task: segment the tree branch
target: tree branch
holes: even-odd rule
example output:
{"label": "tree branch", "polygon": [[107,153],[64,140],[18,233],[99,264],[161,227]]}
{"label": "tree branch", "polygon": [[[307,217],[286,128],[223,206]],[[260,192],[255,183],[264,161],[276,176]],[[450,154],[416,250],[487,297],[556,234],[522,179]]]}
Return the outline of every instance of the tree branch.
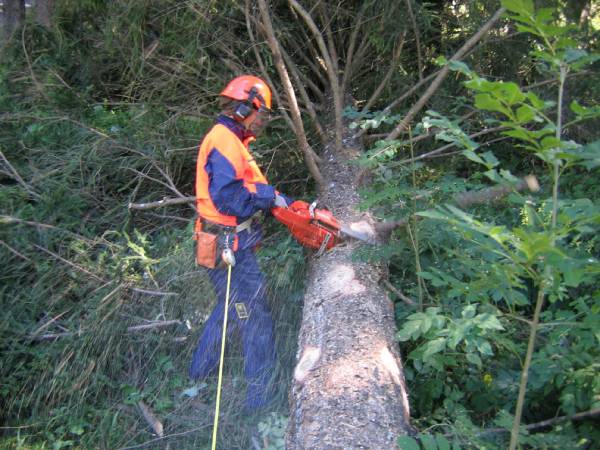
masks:
{"label": "tree branch", "polygon": [[[438,73],[436,77],[428,88],[418,101],[413,105],[402,120],[386,138],[390,140],[396,139],[402,132],[406,130],[408,126],[429,100],[441,85],[444,80],[450,71],[449,66],[445,65]],[[504,7],[498,9],[492,17],[453,55],[450,61],[459,61],[495,24],[500,18],[505,11]]]}
{"label": "tree branch", "polygon": [[400,58],[405,41],[406,32],[404,31],[401,35],[399,39],[399,43],[396,47],[393,54],[392,60],[389,67],[388,71],[380,83],[364,106],[362,111],[368,111],[375,102],[386,87],[396,68],[397,63]]}
{"label": "tree branch", "polygon": [[348,46],[348,49],[346,53],[346,62],[343,75],[341,87],[342,91],[346,92],[348,80],[352,74],[353,62],[355,48],[359,32],[362,26],[362,18],[366,9],[366,8],[369,3],[365,1],[363,4],[355,21]]}
{"label": "tree branch", "polygon": [[[405,164],[414,162],[434,156],[439,154],[447,150],[456,146],[456,143],[450,143],[443,146],[423,154],[415,156],[414,158],[408,159],[403,160],[398,162],[398,164]],[[508,129],[508,127],[500,126],[479,131],[467,136],[470,138],[474,138],[485,135]],[[428,137],[432,137],[429,135],[423,135],[423,137],[419,136],[420,137],[416,139],[411,142],[415,143]]]}
{"label": "tree branch", "polygon": [[306,136],[299,108],[297,102],[295,93],[280,50],[279,43],[275,36],[269,11],[265,0],[259,0],[258,4],[269,45],[273,54],[275,64],[285,91],[290,103],[290,107],[296,135],[300,143],[308,169],[320,188],[324,187],[324,181],[316,162]]}
{"label": "tree branch", "polygon": [[145,210],[157,208],[167,206],[184,204],[188,203],[195,204],[196,197],[192,196],[183,196],[185,197],[171,198],[165,197],[161,200],[152,202],[142,203],[128,203],[128,209]]}
{"label": "tree branch", "polygon": [[261,71],[261,73],[264,78],[271,87],[276,102],[279,106],[278,110],[288,125],[292,130],[295,128],[294,123],[285,109],[283,102],[275,85],[270,78],[262,57],[258,49],[258,45],[252,28],[251,19],[258,27],[258,21],[252,14],[251,16],[249,9],[250,5],[250,1],[246,0],[244,11],[246,23],[246,27],[251,41],[254,54]]}
{"label": "tree branch", "polygon": [[410,306],[415,306],[415,301],[405,295],[395,287],[387,280],[382,280],[384,285],[391,291],[401,300],[405,303]]}
{"label": "tree branch", "polygon": [[513,190],[520,191],[527,189],[532,192],[537,192],[540,188],[539,183],[535,176],[531,175],[526,176],[515,185],[497,186],[479,191],[472,191],[459,194],[454,197],[454,200],[459,207],[464,209],[470,206],[492,202],[512,192]]}
{"label": "tree branch", "polygon": [[[533,192],[537,192],[540,188],[537,178],[533,175],[527,175],[516,184],[505,186],[496,186],[484,189],[480,191],[457,194],[452,201],[462,208],[466,208],[471,206],[488,203],[497,200],[514,191],[521,191],[527,189]],[[375,224],[375,230],[377,234],[383,238],[383,240],[387,240],[392,231],[408,224],[411,216],[402,219],[382,222]],[[414,218],[421,220],[420,215]]]}
{"label": "tree branch", "polygon": [[323,145],[327,144],[327,136],[320,122],[315,110],[313,102],[310,99],[302,81],[300,78],[300,73],[290,57],[285,50],[281,47],[282,54],[287,65],[289,67],[297,87],[304,102],[308,113],[312,120],[318,135]]}
{"label": "tree branch", "polygon": [[[343,148],[342,135],[342,110],[343,106],[342,97],[343,93],[340,90],[340,84],[334,63],[325,43],[323,37],[311,16],[296,0],[288,0],[291,5],[298,14],[303,18],[309,29],[313,34],[317,41],[317,43],[326,67],[334,103],[335,127],[335,144],[337,152],[341,152]],[[260,0],[260,3],[264,3],[264,0]]]}
{"label": "tree branch", "polygon": [[[440,71],[437,71],[424,78],[420,81],[414,85],[382,110],[381,114],[384,115],[389,113],[393,108],[412,95],[426,83],[437,75],[438,75]],[[359,138],[369,131],[367,129],[362,129],[354,135],[355,138]],[[363,112],[367,111],[363,108]]]}
{"label": "tree branch", "polygon": [[415,37],[417,53],[417,59],[419,76],[419,80],[423,80],[423,71],[424,71],[422,54],[421,47],[420,39],[420,35],[415,16],[413,12],[412,7],[411,0],[405,0],[407,8],[412,24]]}

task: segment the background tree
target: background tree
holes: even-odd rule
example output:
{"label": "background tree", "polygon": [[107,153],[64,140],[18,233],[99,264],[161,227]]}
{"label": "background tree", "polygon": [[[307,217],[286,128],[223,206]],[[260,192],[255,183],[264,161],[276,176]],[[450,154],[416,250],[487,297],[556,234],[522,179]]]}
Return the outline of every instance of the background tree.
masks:
{"label": "background tree", "polygon": [[13,31],[21,26],[25,19],[25,0],[7,0],[3,2],[3,36],[6,41],[12,35]]}
{"label": "background tree", "polygon": [[36,19],[39,24],[47,28],[50,28],[52,24],[52,19],[54,4],[55,0],[36,0],[34,4],[35,12]]}

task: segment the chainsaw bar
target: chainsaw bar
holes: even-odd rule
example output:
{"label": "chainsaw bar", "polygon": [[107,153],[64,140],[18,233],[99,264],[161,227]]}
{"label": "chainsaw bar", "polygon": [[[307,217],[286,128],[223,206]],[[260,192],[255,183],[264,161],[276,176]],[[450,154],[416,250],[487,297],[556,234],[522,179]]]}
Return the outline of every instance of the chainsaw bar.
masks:
{"label": "chainsaw bar", "polygon": [[339,230],[342,235],[353,238],[370,244],[374,244],[372,237],[369,233],[359,231],[351,229],[348,225],[341,224]]}

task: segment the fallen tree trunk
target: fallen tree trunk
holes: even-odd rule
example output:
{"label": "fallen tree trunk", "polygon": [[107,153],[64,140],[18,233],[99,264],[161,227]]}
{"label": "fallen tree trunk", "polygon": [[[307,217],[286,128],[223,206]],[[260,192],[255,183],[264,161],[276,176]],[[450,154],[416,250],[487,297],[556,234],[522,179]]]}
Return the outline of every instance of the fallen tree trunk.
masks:
{"label": "fallen tree trunk", "polygon": [[[311,259],[299,339],[298,360],[290,397],[290,418],[286,444],[287,449],[394,448],[397,436],[411,432],[409,406],[399,349],[394,335],[395,329],[393,305],[386,292],[380,285],[380,280],[385,277],[385,267],[354,261],[353,254],[357,243],[344,243],[321,256]],[[328,187],[323,192],[322,200],[338,218],[347,223],[364,222],[364,226],[372,228],[368,218],[358,213],[357,169],[349,161],[349,155],[337,153],[332,144],[324,155],[324,162],[320,167]]]}

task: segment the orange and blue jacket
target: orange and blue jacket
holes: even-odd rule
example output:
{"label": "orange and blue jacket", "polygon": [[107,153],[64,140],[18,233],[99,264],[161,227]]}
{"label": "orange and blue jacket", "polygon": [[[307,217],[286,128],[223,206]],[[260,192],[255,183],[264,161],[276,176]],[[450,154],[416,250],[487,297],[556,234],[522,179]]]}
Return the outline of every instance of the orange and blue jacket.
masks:
{"label": "orange and blue jacket", "polygon": [[226,116],[220,115],[199,146],[196,175],[196,202],[198,212],[201,218],[220,225],[235,226],[243,222],[261,210],[268,211],[273,207],[276,191],[267,181],[248,149],[248,143],[255,139],[241,124]]}

